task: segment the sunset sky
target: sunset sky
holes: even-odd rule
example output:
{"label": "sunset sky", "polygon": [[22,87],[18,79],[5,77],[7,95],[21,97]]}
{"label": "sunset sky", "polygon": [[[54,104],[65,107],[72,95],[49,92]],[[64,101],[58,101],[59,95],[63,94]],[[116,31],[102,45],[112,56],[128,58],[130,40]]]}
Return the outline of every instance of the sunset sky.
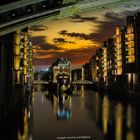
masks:
{"label": "sunset sky", "polygon": [[61,57],[69,58],[71,61],[73,66],[79,66],[83,64],[89,60],[91,56],[95,54],[96,49],[103,46],[102,45],[103,41],[107,40],[110,37],[112,37],[115,27],[121,25],[125,25],[127,15],[132,15],[137,12],[140,8],[140,4],[139,0],[131,0],[128,2],[121,2],[113,4],[96,9],[91,10],[83,13],[78,13],[68,18],[60,19],[61,20],[56,20],[44,23],[40,23],[40,25],[36,25],[32,27],[31,26],[30,33],[32,37],[32,41],[34,52],[34,64],[36,68],[34,69],[40,69],[45,67],[51,65],[56,58]]}

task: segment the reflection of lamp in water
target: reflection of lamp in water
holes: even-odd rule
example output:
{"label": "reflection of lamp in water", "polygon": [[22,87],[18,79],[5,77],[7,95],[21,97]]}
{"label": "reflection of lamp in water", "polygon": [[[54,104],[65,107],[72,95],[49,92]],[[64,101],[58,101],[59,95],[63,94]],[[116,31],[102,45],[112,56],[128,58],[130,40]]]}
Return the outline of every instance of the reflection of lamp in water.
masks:
{"label": "reflection of lamp in water", "polygon": [[77,85],[74,85],[74,94],[78,93],[77,92]]}
{"label": "reflection of lamp in water", "polygon": [[84,97],[84,85],[81,85],[81,97]]}
{"label": "reflection of lamp in water", "polygon": [[132,129],[132,116],[133,112],[132,114],[132,109],[131,105],[128,105],[127,110],[127,126],[129,130],[128,131],[126,135],[126,140],[135,140],[134,133]]}
{"label": "reflection of lamp in water", "polygon": [[108,129],[109,115],[109,103],[108,96],[104,96],[103,101],[103,108],[102,106],[103,110],[101,111],[103,111],[102,116],[103,126],[103,130],[104,134],[107,134]]}
{"label": "reflection of lamp in water", "polygon": [[122,115],[123,111],[123,107],[121,103],[119,103],[118,105],[117,103],[116,109],[116,113],[115,118],[116,116],[115,120],[115,124],[116,128],[115,129],[115,133],[116,139],[114,140],[122,140],[122,124],[123,122],[122,117],[123,113]]}
{"label": "reflection of lamp in water", "polygon": [[134,133],[132,130],[129,130],[126,135],[126,140],[135,140]]}
{"label": "reflection of lamp in water", "polygon": [[131,128],[132,122],[132,109],[131,105],[128,105],[127,110],[127,127],[130,128]]}

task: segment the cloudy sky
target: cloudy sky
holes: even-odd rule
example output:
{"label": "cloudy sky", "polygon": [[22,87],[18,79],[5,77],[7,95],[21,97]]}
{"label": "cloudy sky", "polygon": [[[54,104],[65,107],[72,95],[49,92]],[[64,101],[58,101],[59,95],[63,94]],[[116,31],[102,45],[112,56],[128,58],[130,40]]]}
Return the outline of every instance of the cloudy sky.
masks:
{"label": "cloudy sky", "polygon": [[75,68],[75,66],[79,66],[85,63],[89,60],[92,55],[94,55],[96,50],[100,47],[102,47],[102,43],[109,38],[112,37],[115,27],[118,26],[126,25],[126,18],[128,15],[132,15],[137,12],[140,8],[140,4],[139,0],[130,0],[126,2],[120,2],[113,4],[100,7],[101,8],[91,10],[87,12],[82,13],[78,13],[68,18],[65,18],[60,20],[56,20],[44,23],[40,23],[40,25],[36,25],[32,27],[31,26],[30,32],[32,36],[32,40],[34,51],[34,64],[36,67],[36,69],[38,69],[51,65],[54,60],[59,57],[63,57],[68,58],[72,61],[72,64]]}

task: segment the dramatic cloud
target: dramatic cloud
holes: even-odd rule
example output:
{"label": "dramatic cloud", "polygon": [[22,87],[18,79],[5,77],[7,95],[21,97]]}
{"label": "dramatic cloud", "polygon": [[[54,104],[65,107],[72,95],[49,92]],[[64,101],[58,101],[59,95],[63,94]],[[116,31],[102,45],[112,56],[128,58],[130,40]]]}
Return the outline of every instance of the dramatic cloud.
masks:
{"label": "dramatic cloud", "polygon": [[116,13],[112,11],[109,12],[108,11],[105,15],[105,17],[118,20],[119,19],[123,16],[119,13]]}
{"label": "dramatic cloud", "polygon": [[65,40],[64,38],[55,38],[52,40],[56,43],[66,43],[75,44],[75,42]]}
{"label": "dramatic cloud", "polygon": [[[51,52],[47,52],[40,56],[35,58],[34,60],[34,64],[43,65],[51,65],[54,60],[59,57],[61,58],[65,58],[65,57],[71,60],[72,64],[72,65],[76,65],[85,64],[83,63],[88,62],[89,59],[95,52],[94,46],[93,48],[88,48],[88,45],[87,48],[79,49],[75,50],[73,49],[61,52],[57,51],[59,52],[55,51]],[[81,58],[82,56],[82,60]]]}
{"label": "dramatic cloud", "polygon": [[30,27],[30,31],[35,31],[33,32],[42,31],[48,30],[48,27],[44,25],[32,25],[34,26]]}
{"label": "dramatic cloud", "polygon": [[83,17],[78,14],[76,14],[70,18],[73,19],[73,22],[95,22],[97,19],[97,17]]}
{"label": "dramatic cloud", "polygon": [[[53,44],[47,43],[46,40],[46,36],[34,36],[36,37],[32,37],[32,42],[33,46],[37,46],[38,48],[35,49],[37,49],[40,50],[38,49],[45,50],[59,50],[59,48]],[[39,46],[40,47],[38,47],[38,46]]]}
{"label": "dramatic cloud", "polygon": [[72,32],[71,33],[66,30],[63,30],[58,33],[61,35],[66,36],[74,38],[82,39],[87,40],[92,40],[93,39],[93,35],[92,37],[91,34],[80,33]]}
{"label": "dramatic cloud", "polygon": [[94,41],[97,42],[99,42],[101,47],[103,43],[103,42],[109,38],[111,38],[112,37],[115,30],[116,26],[120,26],[125,25],[125,21],[126,23],[125,19],[122,19],[118,20],[114,19],[113,21],[113,19],[109,21],[101,21],[99,25],[100,29],[99,27],[100,31],[99,29],[97,33],[96,31],[94,34],[94,32],[90,34],[90,35],[94,37]]}

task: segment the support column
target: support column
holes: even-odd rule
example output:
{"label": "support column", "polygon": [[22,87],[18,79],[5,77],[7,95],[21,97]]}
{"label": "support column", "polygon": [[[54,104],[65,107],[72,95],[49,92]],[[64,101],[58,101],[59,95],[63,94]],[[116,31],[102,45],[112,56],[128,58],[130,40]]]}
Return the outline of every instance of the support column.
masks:
{"label": "support column", "polygon": [[12,52],[13,48],[13,33],[8,34],[3,36],[0,36],[0,104],[5,104],[5,102],[9,103],[12,99],[13,82],[13,73],[12,68],[13,60],[13,56]]}
{"label": "support column", "polygon": [[82,66],[82,80],[84,80],[84,66]]}

